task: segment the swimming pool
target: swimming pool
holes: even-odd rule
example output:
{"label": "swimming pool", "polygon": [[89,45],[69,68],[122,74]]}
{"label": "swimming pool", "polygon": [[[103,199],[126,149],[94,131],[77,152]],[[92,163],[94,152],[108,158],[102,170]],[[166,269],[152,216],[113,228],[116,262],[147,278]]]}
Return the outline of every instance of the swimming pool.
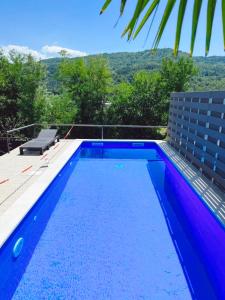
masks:
{"label": "swimming pool", "polygon": [[224,299],[225,293],[224,281],[225,277],[225,233],[223,225],[218,221],[156,143],[144,142],[113,142],[85,141],[81,145],[0,250],[0,299],[92,299]]}

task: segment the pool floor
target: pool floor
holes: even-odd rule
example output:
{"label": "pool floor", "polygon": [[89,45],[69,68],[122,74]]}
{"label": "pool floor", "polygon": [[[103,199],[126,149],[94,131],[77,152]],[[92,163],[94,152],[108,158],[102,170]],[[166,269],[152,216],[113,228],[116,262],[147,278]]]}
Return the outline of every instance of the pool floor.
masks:
{"label": "pool floor", "polygon": [[80,159],[71,175],[55,209],[37,246],[15,293],[13,299],[92,299],[101,300],[105,299],[132,300],[142,299],[153,300],[180,299],[184,300],[191,299],[190,293],[176,252],[171,238],[157,197],[148,172],[146,160],[96,159]]}

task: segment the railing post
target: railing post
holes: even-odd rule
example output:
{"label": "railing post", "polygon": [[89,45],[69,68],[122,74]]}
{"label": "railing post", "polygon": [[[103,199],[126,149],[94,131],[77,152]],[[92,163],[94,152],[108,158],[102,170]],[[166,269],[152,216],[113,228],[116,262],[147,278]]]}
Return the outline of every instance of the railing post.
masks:
{"label": "railing post", "polygon": [[36,136],[36,126],[35,125],[37,124],[34,124],[33,129],[33,138],[37,137]]}
{"label": "railing post", "polygon": [[104,127],[102,125],[101,130],[101,138],[103,141],[104,137]]}
{"label": "railing post", "polygon": [[9,142],[9,136],[7,131],[6,134],[6,140],[7,152],[10,153]]}

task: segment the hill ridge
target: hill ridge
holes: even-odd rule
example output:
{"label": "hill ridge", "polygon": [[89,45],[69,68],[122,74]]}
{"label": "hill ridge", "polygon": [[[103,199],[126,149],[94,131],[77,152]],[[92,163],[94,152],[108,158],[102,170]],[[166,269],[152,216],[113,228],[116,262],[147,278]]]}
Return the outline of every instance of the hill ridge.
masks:
{"label": "hill ridge", "polygon": [[[140,70],[155,71],[159,70],[163,58],[166,57],[174,59],[173,52],[169,47],[165,49],[159,49],[153,54],[150,49],[137,52],[121,52],[107,53],[95,54],[84,57],[84,59],[88,59],[88,57],[96,57],[101,56],[106,58],[112,71],[113,78],[115,82],[128,81],[132,80],[134,73],[140,71]],[[225,90],[225,56],[211,56],[207,57],[201,56],[194,56],[193,59],[199,70],[199,74],[193,79],[189,90]],[[51,90],[55,90],[57,86],[56,76],[57,68],[62,58],[51,58],[41,61],[47,66],[48,74],[48,84]],[[189,57],[188,53],[180,51],[178,58],[182,56]],[[71,60],[80,58],[70,58]]]}

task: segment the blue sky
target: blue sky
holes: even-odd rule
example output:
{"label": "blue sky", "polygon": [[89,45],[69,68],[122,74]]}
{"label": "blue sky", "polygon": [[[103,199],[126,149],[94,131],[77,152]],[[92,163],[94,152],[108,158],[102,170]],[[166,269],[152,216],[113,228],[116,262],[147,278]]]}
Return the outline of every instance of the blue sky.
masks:
{"label": "blue sky", "polygon": [[[129,42],[121,38],[121,33],[131,16],[132,10],[136,1],[132,0],[128,1],[129,7],[126,9],[124,18],[122,18],[116,28],[114,28],[119,12],[119,0],[114,0],[112,4],[104,15],[99,16],[100,8],[104,1],[97,0],[0,0],[0,45],[6,51],[16,46],[19,51],[29,51],[44,58],[45,57],[57,56],[57,54],[62,47],[71,49],[71,56],[108,52],[131,51],[139,51],[147,49],[151,47],[156,27],[154,27],[151,35],[146,44],[145,41],[148,29],[147,26],[135,41]],[[221,0],[219,0],[214,23],[212,44],[209,55],[224,55],[222,38],[221,13]],[[169,20],[169,25],[166,30],[159,47],[173,47],[176,21],[176,9]],[[185,51],[189,51],[191,22],[192,13],[190,8],[194,0],[190,0],[189,7],[185,19],[186,23],[183,32],[180,49]],[[194,55],[204,55],[205,27],[206,10],[204,10],[198,32],[202,35],[197,40]],[[162,15],[162,6],[158,11],[158,18]],[[203,1],[205,6],[207,1]]]}

